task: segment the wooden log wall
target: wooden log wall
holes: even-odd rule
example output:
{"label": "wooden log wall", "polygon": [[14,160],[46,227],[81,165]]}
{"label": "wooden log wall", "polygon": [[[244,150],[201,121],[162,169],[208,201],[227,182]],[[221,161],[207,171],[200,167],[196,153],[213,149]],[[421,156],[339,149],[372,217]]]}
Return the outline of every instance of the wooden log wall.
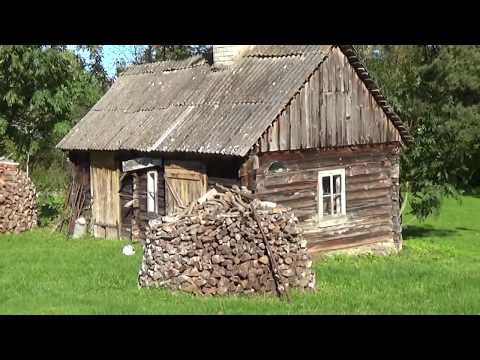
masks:
{"label": "wooden log wall", "polygon": [[[376,145],[374,146],[350,147],[328,150],[319,150],[265,153],[259,156],[259,166],[256,179],[256,191],[259,197],[291,207],[301,222],[310,248],[312,252],[338,249],[382,242],[395,242],[401,247],[401,228],[399,214],[399,169],[398,164],[399,154],[398,147],[389,145]],[[323,225],[317,221],[317,197],[318,171],[339,169],[344,167],[346,176],[346,218],[334,224]],[[273,162],[281,162],[288,170],[277,174],[269,172],[269,168]]]}
{"label": "wooden log wall", "polygon": [[262,152],[319,148],[328,148],[340,146],[400,142],[401,138],[399,132],[388,118],[373,96],[341,50],[334,47],[325,61],[311,76],[301,89],[258,141],[257,147]]}

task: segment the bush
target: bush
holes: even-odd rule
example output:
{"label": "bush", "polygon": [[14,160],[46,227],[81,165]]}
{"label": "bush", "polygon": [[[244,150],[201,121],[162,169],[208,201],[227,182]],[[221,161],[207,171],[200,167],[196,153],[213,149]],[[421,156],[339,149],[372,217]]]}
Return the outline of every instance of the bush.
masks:
{"label": "bush", "polygon": [[66,190],[68,186],[68,177],[66,169],[62,165],[61,161],[52,161],[48,167],[43,165],[37,165],[32,170],[31,177],[36,187],[38,198],[37,196],[38,216],[39,226],[48,226],[58,219],[62,213],[65,199]]}
{"label": "bush", "polygon": [[37,203],[39,212],[38,213],[38,220],[39,226],[49,226],[62,214],[65,198],[64,194],[60,192],[50,192],[44,191],[38,193],[38,198]]}

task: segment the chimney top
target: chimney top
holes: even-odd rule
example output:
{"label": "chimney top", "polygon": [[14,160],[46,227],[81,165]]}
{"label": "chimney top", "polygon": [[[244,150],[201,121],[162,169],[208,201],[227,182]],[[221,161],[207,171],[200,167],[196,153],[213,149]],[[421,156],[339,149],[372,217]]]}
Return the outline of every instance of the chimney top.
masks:
{"label": "chimney top", "polygon": [[253,47],[253,45],[213,45],[213,61],[215,66],[229,66],[233,64],[247,51]]}

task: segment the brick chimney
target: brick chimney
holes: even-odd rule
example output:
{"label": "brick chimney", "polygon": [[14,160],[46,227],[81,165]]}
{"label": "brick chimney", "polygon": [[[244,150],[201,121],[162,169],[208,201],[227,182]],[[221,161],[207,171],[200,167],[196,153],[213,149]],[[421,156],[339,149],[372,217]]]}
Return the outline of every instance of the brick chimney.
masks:
{"label": "brick chimney", "polygon": [[219,66],[229,66],[233,64],[237,60],[248,50],[254,46],[252,45],[213,45],[213,57],[214,65]]}

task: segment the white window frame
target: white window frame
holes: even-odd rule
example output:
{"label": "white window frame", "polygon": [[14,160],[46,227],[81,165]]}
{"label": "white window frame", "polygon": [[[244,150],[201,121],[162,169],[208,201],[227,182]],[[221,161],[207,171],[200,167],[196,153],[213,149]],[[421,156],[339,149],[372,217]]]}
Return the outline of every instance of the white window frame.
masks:
{"label": "white window frame", "polygon": [[[329,219],[337,219],[346,216],[346,198],[345,175],[345,169],[332,169],[334,170],[318,171],[318,201],[317,205],[319,222]],[[331,209],[333,209],[333,201],[334,195],[341,195],[341,212],[335,215],[329,214],[328,215],[323,213],[323,199],[325,196],[323,192],[323,177],[330,177],[330,185],[331,193],[329,196],[332,202],[331,205]],[[340,193],[335,194],[333,191],[333,177],[339,175],[341,179],[341,189]]]}
{"label": "white window frame", "polygon": [[[154,214],[158,214],[158,174],[157,170],[147,171],[147,213]],[[153,183],[151,182],[153,177]]]}

